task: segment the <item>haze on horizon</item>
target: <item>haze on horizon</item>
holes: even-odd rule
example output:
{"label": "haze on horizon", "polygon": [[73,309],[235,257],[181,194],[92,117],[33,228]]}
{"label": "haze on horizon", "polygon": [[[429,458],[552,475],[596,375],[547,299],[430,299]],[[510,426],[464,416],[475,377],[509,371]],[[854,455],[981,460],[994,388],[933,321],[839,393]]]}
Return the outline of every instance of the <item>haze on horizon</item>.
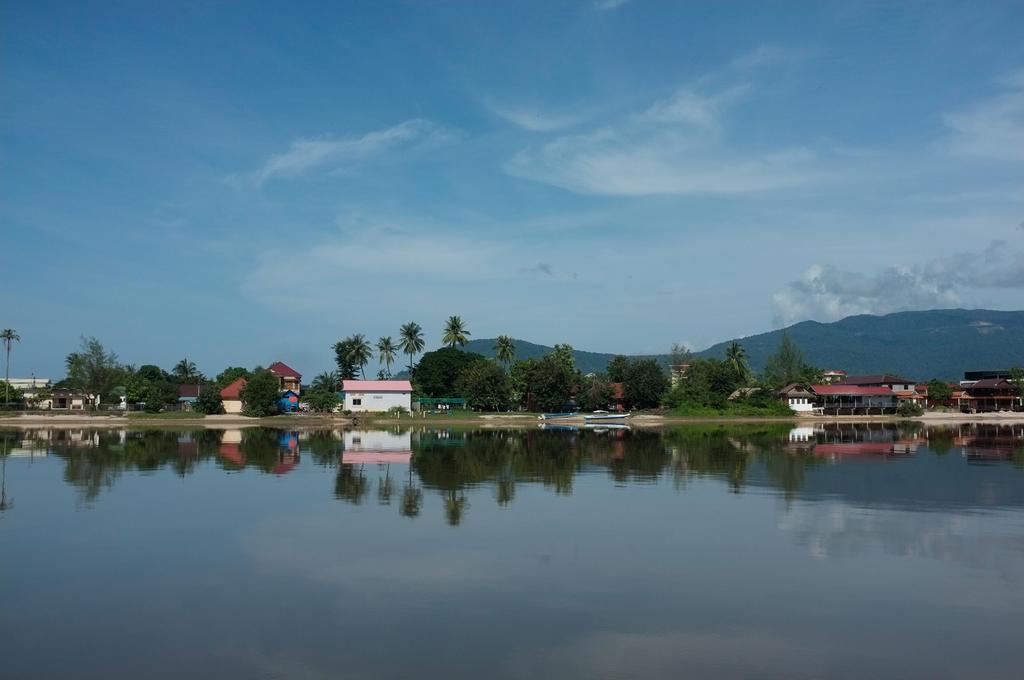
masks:
{"label": "haze on horizon", "polygon": [[696,348],[806,319],[830,321],[852,314],[950,307],[1024,309],[1024,4],[1010,2],[880,6],[876,3],[688,4],[636,0],[557,3],[267,3],[242,5],[42,2],[0,4],[2,95],[0,213],[6,282],[0,288],[0,327],[16,328],[23,339],[12,354],[11,374],[58,377],[81,335],[96,336],[126,362],[170,365],[187,355],[204,373],[283,360],[310,375],[331,367],[333,341],[353,333],[396,336],[401,322],[419,321],[434,349],[446,316],[460,314],[476,339],[506,334],[545,345],[564,341],[591,352],[658,353],[679,341]]}

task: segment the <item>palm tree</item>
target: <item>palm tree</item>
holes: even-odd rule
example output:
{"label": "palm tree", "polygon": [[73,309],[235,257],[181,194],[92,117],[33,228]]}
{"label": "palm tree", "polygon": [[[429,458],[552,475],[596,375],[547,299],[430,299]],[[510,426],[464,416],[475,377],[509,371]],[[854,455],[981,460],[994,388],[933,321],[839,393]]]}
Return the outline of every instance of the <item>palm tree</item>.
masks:
{"label": "palm tree", "polygon": [[390,336],[380,337],[376,346],[378,353],[379,362],[385,365],[385,373],[389,379],[391,374],[390,366],[395,360],[398,349]]}
{"label": "palm tree", "polygon": [[6,352],[5,379],[5,404],[9,403],[9,397],[10,389],[9,376],[10,354],[13,343],[20,342],[20,335],[13,329],[8,328],[0,332],[0,339],[4,344]]}
{"label": "palm tree", "polygon": [[200,375],[194,362],[190,361],[185,357],[175,365],[172,372],[179,380],[182,384],[190,384],[196,382]]}
{"label": "palm tree", "polygon": [[372,350],[370,345],[363,334],[354,334],[349,340],[350,344],[349,349],[349,359],[360,367],[361,378],[365,379],[365,366],[372,357]]}
{"label": "palm tree", "polygon": [[746,361],[746,354],[745,350],[740,343],[733,341],[727,346],[725,354],[727,363],[729,363],[737,376],[745,381],[749,375],[749,370]]}
{"label": "palm tree", "polygon": [[453,348],[457,345],[462,346],[466,345],[471,334],[466,329],[465,325],[460,316],[454,315],[447,320],[442,340],[443,344]]}
{"label": "palm tree", "polygon": [[326,391],[327,392],[337,392],[339,384],[338,375],[336,371],[326,371],[316,376],[313,380],[311,386],[311,391],[316,392]]}
{"label": "palm tree", "polygon": [[496,339],[496,343],[493,348],[495,351],[497,360],[507,366],[515,359],[516,351],[515,342],[511,336],[505,335],[501,335]]}
{"label": "palm tree", "polygon": [[422,329],[418,323],[414,322],[409,322],[401,326],[400,333],[400,343],[403,353],[410,355],[409,370],[411,374],[413,367],[413,357],[424,348],[425,344],[423,336]]}

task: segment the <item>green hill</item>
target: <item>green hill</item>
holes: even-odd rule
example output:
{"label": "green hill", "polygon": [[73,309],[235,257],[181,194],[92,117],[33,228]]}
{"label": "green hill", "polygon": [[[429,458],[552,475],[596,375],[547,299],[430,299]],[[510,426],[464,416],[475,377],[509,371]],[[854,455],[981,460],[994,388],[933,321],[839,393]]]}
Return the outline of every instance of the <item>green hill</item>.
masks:
{"label": "green hill", "polygon": [[[882,316],[864,315],[852,316],[832,323],[802,322],[787,328],[737,339],[746,349],[751,366],[757,372],[763,368],[766,357],[777,348],[784,330],[800,346],[808,362],[818,367],[842,369],[852,374],[888,372],[899,373],[913,379],[924,380],[932,378],[959,379],[965,370],[1005,368],[1015,365],[1024,366],[1024,311],[1002,311],[953,309],[893,313]],[[603,370],[613,355],[576,350],[576,365],[585,373]],[[539,357],[549,352],[553,348],[516,339],[517,358]],[[470,342],[464,349],[493,357],[494,339],[479,339]],[[696,353],[701,356],[722,358],[729,340]],[[656,356],[660,360],[667,360],[666,356]]]}

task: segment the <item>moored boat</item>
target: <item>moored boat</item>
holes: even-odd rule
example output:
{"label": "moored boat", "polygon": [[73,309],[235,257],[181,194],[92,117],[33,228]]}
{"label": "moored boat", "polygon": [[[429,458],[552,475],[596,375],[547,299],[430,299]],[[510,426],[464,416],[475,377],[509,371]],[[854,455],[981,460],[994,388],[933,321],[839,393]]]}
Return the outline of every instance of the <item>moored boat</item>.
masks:
{"label": "moored boat", "polygon": [[584,415],[584,420],[588,422],[596,422],[618,421],[627,419],[632,415],[629,413],[613,413],[601,411],[596,411],[591,414]]}

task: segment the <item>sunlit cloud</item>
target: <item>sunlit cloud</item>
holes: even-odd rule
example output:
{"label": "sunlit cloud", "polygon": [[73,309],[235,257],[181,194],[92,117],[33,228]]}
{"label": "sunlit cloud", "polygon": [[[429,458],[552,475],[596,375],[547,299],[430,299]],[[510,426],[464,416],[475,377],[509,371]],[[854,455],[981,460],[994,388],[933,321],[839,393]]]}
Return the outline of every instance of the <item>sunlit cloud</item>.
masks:
{"label": "sunlit cloud", "polygon": [[994,240],[982,251],[939,257],[913,264],[895,264],[871,273],[847,270],[832,265],[814,264],[806,270],[800,279],[791,282],[771,297],[776,325],[781,326],[804,320],[831,321],[858,314],[883,314],[899,311],[953,307],[963,304],[970,293],[985,288],[1024,289],[1024,252],[1001,240]]}

